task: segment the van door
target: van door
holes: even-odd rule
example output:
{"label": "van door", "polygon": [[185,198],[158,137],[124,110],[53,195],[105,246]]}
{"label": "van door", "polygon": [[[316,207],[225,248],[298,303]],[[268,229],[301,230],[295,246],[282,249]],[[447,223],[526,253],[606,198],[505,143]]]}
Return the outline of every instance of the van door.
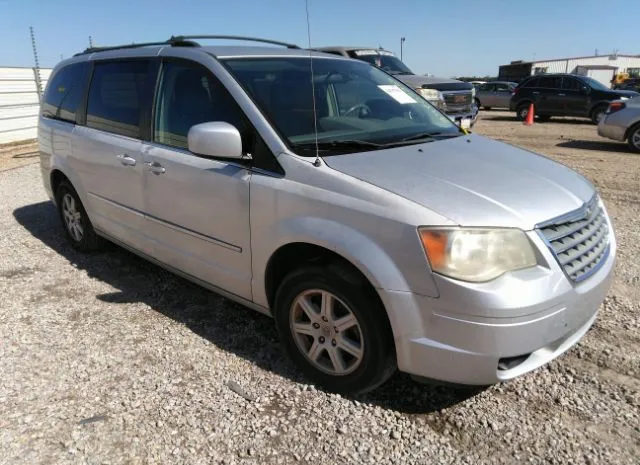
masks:
{"label": "van door", "polygon": [[205,158],[189,152],[187,146],[187,136],[190,126],[209,121],[224,121],[234,125],[243,133],[241,110],[214,75],[202,65],[184,60],[168,60],[163,63],[158,90],[155,101],[155,112],[151,142],[145,146],[143,178],[144,191],[145,229],[153,242],[153,256],[175,268],[246,299],[251,299],[251,264],[249,211],[251,170],[236,161]]}
{"label": "van door", "polygon": [[142,234],[143,220],[142,171],[142,121],[149,118],[144,110],[149,97],[150,83],[154,82],[151,60],[138,59],[130,61],[108,61],[95,63],[87,100],[86,126],[77,126],[75,130],[72,163],[82,182],[88,198],[88,211],[95,228],[125,243],[141,250],[146,250]]}

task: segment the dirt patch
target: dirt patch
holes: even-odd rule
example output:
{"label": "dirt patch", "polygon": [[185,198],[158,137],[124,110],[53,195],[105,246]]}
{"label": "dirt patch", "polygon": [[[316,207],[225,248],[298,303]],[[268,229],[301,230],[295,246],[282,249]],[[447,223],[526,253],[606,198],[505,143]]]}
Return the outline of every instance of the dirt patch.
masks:
{"label": "dirt patch", "polygon": [[39,162],[39,154],[38,145],[36,140],[26,141],[0,145],[0,172]]}

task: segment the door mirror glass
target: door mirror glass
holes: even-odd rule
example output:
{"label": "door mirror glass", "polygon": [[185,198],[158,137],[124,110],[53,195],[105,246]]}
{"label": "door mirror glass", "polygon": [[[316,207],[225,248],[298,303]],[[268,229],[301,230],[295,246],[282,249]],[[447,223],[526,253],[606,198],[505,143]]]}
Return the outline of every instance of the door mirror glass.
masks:
{"label": "door mirror glass", "polygon": [[192,126],[188,132],[188,148],[192,153],[203,156],[219,158],[234,159],[239,159],[243,158],[241,136],[237,128],[230,124],[225,122],[206,122]]}

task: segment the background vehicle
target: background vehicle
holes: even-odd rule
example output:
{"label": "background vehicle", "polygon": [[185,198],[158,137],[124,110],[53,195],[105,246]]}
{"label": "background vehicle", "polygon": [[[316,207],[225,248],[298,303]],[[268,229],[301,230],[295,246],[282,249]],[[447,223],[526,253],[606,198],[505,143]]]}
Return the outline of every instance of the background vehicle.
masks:
{"label": "background vehicle", "polygon": [[509,108],[512,95],[517,83],[505,81],[496,81],[492,82],[486,83],[476,88],[476,104],[478,108],[482,107],[487,110],[494,108]]}
{"label": "background vehicle", "polygon": [[386,50],[361,47],[320,47],[315,50],[361,60],[374,64],[416,90],[422,96],[444,112],[451,119],[464,128],[472,127],[477,118],[478,110],[474,102],[475,88],[471,83],[444,78],[415,75],[406,65],[391,52]]}
{"label": "background vehicle", "polygon": [[628,78],[622,82],[614,85],[614,90],[629,90],[633,91],[640,92],[640,78]]}
{"label": "background vehicle", "polygon": [[587,179],[544,157],[464,131],[407,86],[371,64],[276,43],[285,47],[201,46],[192,39],[213,39],[221,36],[185,36],[158,43],[89,50],[59,64],[48,81],[39,123],[39,149],[44,188],[57,206],[69,242],[80,251],[96,250],[104,237],[215,292],[273,317],[284,348],[311,381],[335,391],[362,392],[379,386],[398,369],[417,377],[481,386],[508,380],[540,367],[575,344],[592,325],[613,277],[616,243],[604,205]]}
{"label": "background vehicle", "polygon": [[518,119],[525,120],[530,104],[534,103],[535,113],[541,120],[547,120],[553,116],[570,116],[590,118],[594,124],[598,124],[607,109],[610,102],[614,100],[635,97],[639,95],[637,92],[609,89],[598,81],[589,77],[569,74],[543,74],[528,78],[519,84],[514,90],[510,103],[510,110],[515,111]]}
{"label": "background vehicle", "polygon": [[598,134],[603,137],[623,142],[626,141],[631,149],[636,152],[640,152],[640,98],[633,98],[635,99],[613,101],[609,106],[604,116],[598,124]]}

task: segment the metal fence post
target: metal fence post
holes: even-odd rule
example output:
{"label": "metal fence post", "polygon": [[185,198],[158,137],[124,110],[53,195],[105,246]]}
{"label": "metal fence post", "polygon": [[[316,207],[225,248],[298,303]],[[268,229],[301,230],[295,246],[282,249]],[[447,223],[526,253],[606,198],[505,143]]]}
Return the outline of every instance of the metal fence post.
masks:
{"label": "metal fence post", "polygon": [[33,51],[35,64],[35,67],[33,68],[38,97],[39,103],[41,103],[42,97],[42,85],[41,80],[39,63],[36,44],[34,32],[32,26],[30,26],[30,32]]}

